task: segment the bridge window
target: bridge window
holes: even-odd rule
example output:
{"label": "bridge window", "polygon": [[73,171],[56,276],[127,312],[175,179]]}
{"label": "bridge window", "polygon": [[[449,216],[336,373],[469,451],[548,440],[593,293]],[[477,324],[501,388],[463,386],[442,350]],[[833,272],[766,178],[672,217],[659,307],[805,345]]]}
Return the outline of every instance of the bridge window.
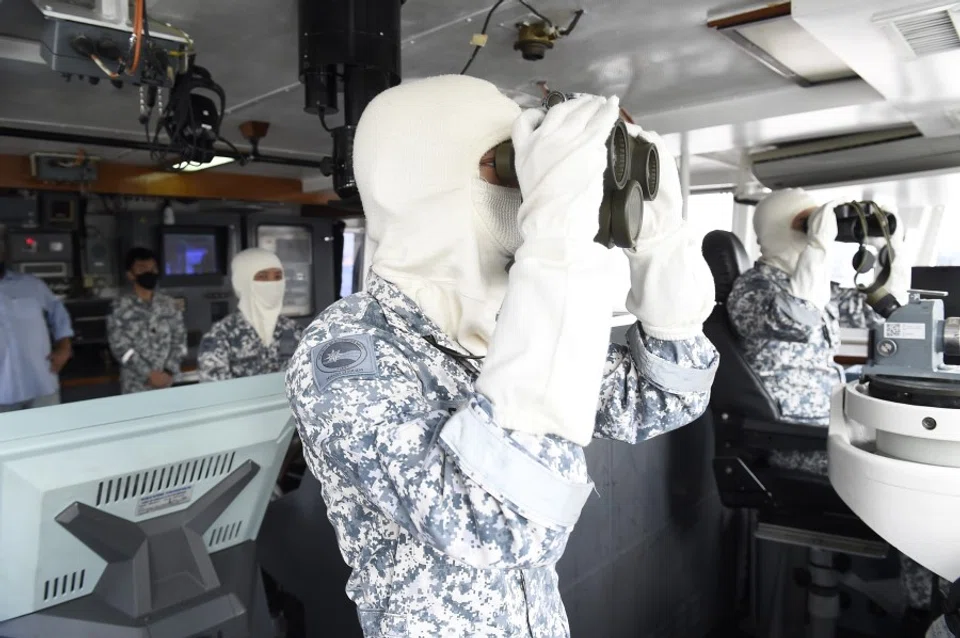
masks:
{"label": "bridge window", "polygon": [[955,239],[960,233],[960,213],[948,207],[945,211],[943,208],[932,212],[937,213],[935,221],[939,222],[939,232],[937,233],[936,258],[935,266],[960,266],[960,247]]}
{"label": "bridge window", "polygon": [[713,230],[732,230],[734,205],[732,192],[722,192],[720,193],[708,193],[692,194],[688,199],[687,222],[697,235],[702,236]]}

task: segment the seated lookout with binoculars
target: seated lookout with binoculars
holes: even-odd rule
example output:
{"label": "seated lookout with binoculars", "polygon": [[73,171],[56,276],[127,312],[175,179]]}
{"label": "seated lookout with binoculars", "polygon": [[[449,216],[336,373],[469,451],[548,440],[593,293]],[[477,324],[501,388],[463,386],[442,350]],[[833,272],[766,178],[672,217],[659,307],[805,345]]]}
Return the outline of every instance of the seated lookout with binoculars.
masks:
{"label": "seated lookout with binoculars", "polygon": [[[834,362],[840,346],[840,328],[875,328],[908,300],[912,266],[902,251],[904,230],[897,218],[870,201],[817,203],[809,194],[797,188],[773,192],[758,203],[754,216],[754,227],[760,247],[760,258],[754,266],[736,278],[724,303],[739,354],[759,379],[783,423],[826,429],[830,422],[832,390],[846,381],[842,368]],[[827,475],[826,436],[818,444],[783,447],[772,444],[763,463],[772,468],[823,477]],[[918,565],[901,556],[901,584],[910,607],[920,609],[929,605],[929,594],[916,584],[930,581],[931,575]],[[850,264],[856,274],[854,288],[844,288],[831,280],[837,243],[860,244]],[[873,275],[871,283],[860,283],[860,277]]]}

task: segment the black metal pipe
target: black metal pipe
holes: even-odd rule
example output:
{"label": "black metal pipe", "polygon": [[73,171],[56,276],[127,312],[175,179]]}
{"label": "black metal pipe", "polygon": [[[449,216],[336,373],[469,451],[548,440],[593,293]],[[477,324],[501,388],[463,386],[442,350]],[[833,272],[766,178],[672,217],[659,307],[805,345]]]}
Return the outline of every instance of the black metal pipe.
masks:
{"label": "black metal pipe", "polygon": [[402,0],[298,0],[299,61],[299,78],[306,88],[305,112],[319,115],[326,129],[325,117],[339,111],[337,86],[342,87],[344,125],[333,131],[334,147],[331,162],[334,189],[342,201],[355,199],[358,194],[353,168],[353,143],[355,131],[362,112],[375,96],[400,82],[400,21]]}
{"label": "black metal pipe", "polygon": [[[83,135],[68,133],[15,128],[11,127],[0,127],[0,137],[8,137],[80,145],[97,146],[138,151],[166,153],[176,156],[176,149],[166,145],[155,145],[150,142]],[[317,169],[329,174],[329,163],[322,161],[308,160],[269,155],[244,155],[227,148],[215,148],[215,155],[229,157],[237,160],[245,159],[263,163]]]}

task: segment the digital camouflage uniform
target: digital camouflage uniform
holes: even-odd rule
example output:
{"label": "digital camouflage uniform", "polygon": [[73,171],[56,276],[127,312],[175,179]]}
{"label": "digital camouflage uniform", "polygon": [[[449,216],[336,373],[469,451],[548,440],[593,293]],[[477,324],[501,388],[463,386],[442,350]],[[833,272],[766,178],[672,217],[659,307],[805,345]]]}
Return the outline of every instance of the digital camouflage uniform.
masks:
{"label": "digital camouflage uniform", "polygon": [[[940,616],[934,621],[926,634],[926,638],[955,638],[960,637],[960,609],[949,604],[949,614]],[[945,600],[951,592],[947,582],[943,578],[940,581],[940,588]],[[953,588],[960,587],[960,579],[953,584]]]}
{"label": "digital camouflage uniform", "polygon": [[838,284],[834,282],[831,286],[833,304],[837,305],[839,324],[841,328],[871,329],[882,323],[883,319],[868,305],[864,294],[853,288],[843,288]]}
{"label": "digital camouflage uniform", "polygon": [[[829,424],[830,398],[833,387],[844,380],[842,369],[833,361],[840,344],[839,327],[868,327],[881,320],[866,303],[863,295],[854,289],[844,289],[833,283],[831,301],[822,312],[809,302],[790,295],[790,278],[786,272],[759,261],[754,268],[742,274],[735,282],[726,304],[731,321],[740,338],[745,357],[779,407],[783,421],[824,427]],[[826,452],[783,452],[773,451],[770,461],[772,465],[826,475]]]}
{"label": "digital camouflage uniform", "polygon": [[200,382],[219,381],[275,373],[283,370],[296,348],[303,332],[294,320],[283,316],[279,317],[273,333],[274,341],[267,347],[239,309],[214,324],[201,341],[198,354],[198,370]]}
{"label": "digital camouflage uniform", "polygon": [[[740,337],[745,357],[780,408],[782,419],[788,422],[825,427],[829,425],[830,399],[833,388],[844,381],[842,369],[834,362],[840,343],[839,327],[871,329],[884,320],[868,306],[864,295],[855,289],[843,288],[833,282],[831,301],[822,312],[808,302],[790,295],[790,278],[787,273],[770,265],[758,262],[754,268],[742,274],[735,283],[726,303],[731,321]],[[900,553],[901,581],[910,607],[923,608],[929,605],[933,578],[931,573]],[[769,459],[771,466],[827,476],[827,452],[772,450]]]}
{"label": "digital camouflage uniform", "polygon": [[[559,592],[555,568],[585,501],[592,490],[582,448],[561,438],[501,430],[490,403],[473,389],[481,363],[456,355],[460,349],[399,289],[371,273],[368,290],[337,302],[321,314],[307,330],[287,372],[287,390],[310,468],[322,484],[323,496],[344,557],[353,570],[347,588],[367,637],[511,637],[566,638],[570,632]],[[705,337],[672,343],[651,339],[634,326],[630,349],[611,344],[596,419],[595,436],[635,443],[672,430],[697,418],[706,409],[718,355]]]}
{"label": "digital camouflage uniform", "polygon": [[111,313],[107,320],[107,331],[110,350],[121,365],[121,389],[124,394],[156,389],[147,384],[150,371],[168,371],[179,373],[187,352],[186,333],[183,316],[174,299],[161,293],[155,293],[152,300],[147,302],[132,294],[120,297],[114,301]]}
{"label": "digital camouflage uniform", "polygon": [[947,625],[945,618],[942,616],[935,620],[926,634],[926,638],[955,638],[956,634],[952,633]]}

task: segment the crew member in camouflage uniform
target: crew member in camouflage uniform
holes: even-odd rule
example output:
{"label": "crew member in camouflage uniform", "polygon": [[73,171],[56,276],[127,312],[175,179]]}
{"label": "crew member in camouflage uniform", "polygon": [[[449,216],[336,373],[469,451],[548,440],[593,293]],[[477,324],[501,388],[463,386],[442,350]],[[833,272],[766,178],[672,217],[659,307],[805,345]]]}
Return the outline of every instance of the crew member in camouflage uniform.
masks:
{"label": "crew member in camouflage uniform", "polygon": [[250,248],[237,254],[231,262],[231,282],[238,299],[238,309],[213,325],[201,340],[198,357],[199,382],[218,381],[279,372],[284,369],[300,339],[302,331],[292,319],[281,315],[285,289],[284,273],[281,261],[274,253],[260,248]]}
{"label": "crew member in camouflage uniform", "polygon": [[[845,289],[830,280],[833,266],[832,251],[837,233],[837,225],[833,210],[837,201],[820,206],[810,195],[799,189],[787,189],[770,194],[757,205],[754,224],[762,255],[754,268],[742,274],[733,287],[726,303],[731,321],[740,338],[745,357],[764,382],[766,389],[777,403],[784,421],[817,426],[829,426],[830,397],[833,387],[844,380],[842,369],[834,362],[840,343],[839,326],[871,328],[882,320],[866,303],[865,295],[855,289]],[[776,466],[826,474],[826,451],[806,454],[773,452],[770,462]],[[888,288],[905,303],[911,269],[906,260],[898,257],[893,263]],[[893,237],[894,255],[901,254],[902,235]],[[801,231],[803,220],[809,218],[809,232]]]}
{"label": "crew member in camouflage uniform", "polygon": [[[355,172],[366,215],[371,266],[366,290],[328,307],[308,328],[287,372],[288,393],[310,467],[319,479],[344,558],[354,570],[347,588],[366,636],[567,638],[569,630],[554,568],[592,488],[582,449],[595,436],[636,443],[682,426],[704,412],[718,354],[701,332],[712,306],[712,279],[694,238],[682,223],[679,179],[673,163],[666,160],[659,197],[647,205],[640,244],[628,254],[633,285],[626,306],[640,321],[631,329],[629,348],[609,344],[613,292],[608,285],[610,252],[594,243],[605,163],[604,142],[618,114],[618,99],[589,97],[526,113],[489,83],[467,76],[444,76],[405,83],[381,94],[366,109],[355,134]],[[500,185],[490,166],[493,147],[512,136],[521,191]],[[663,158],[671,157],[659,138],[634,127],[631,132],[657,142]]]}
{"label": "crew member in camouflage uniform", "polygon": [[[831,391],[836,385],[844,382],[843,370],[834,362],[840,343],[839,326],[871,328],[883,320],[866,303],[865,296],[855,289],[845,289],[830,280],[833,264],[831,249],[838,232],[833,210],[838,201],[821,206],[808,194],[798,188],[774,192],[759,203],[754,214],[754,226],[761,249],[760,261],[736,281],[726,303],[732,323],[740,337],[745,357],[763,381],[768,392],[778,404],[784,421],[821,427],[829,426]],[[909,606],[917,610],[928,606],[931,598],[932,574],[901,554],[901,579]],[[769,460],[771,466],[827,475],[827,450],[803,452],[772,449]],[[887,288],[904,304],[907,300],[911,264],[902,255],[903,224],[891,240],[895,255]],[[802,233],[802,221],[809,217],[808,233]]]}
{"label": "crew member in camouflage uniform", "polygon": [[944,595],[946,603],[943,615],[939,616],[932,624],[926,634],[926,638],[960,638],[960,579],[953,583],[952,587],[947,587],[947,580],[940,578],[940,585],[941,591]]}
{"label": "crew member in camouflage uniform", "polygon": [[111,352],[121,365],[121,389],[124,394],[170,387],[180,371],[181,363],[187,352],[186,333],[182,311],[173,298],[154,291],[160,278],[156,256],[149,249],[137,247],[130,250],[125,261],[127,277],[133,287],[133,292],[115,299],[107,324],[108,339]]}

